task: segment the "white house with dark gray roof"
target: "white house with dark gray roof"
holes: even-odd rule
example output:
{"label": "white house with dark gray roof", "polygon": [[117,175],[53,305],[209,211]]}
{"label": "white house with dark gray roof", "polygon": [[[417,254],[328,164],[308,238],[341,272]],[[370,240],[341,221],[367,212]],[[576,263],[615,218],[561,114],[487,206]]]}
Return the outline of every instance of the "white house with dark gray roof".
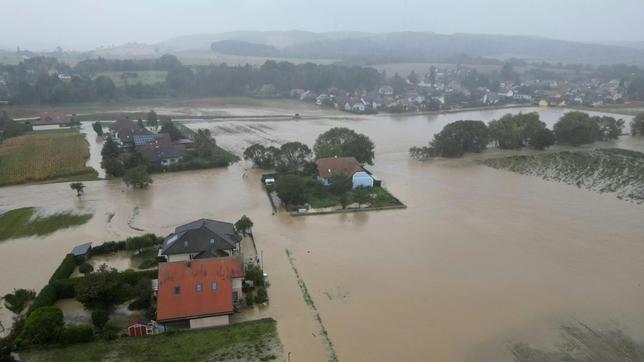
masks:
{"label": "white house with dark gray roof", "polygon": [[168,262],[230,256],[235,255],[239,255],[241,237],[235,230],[234,225],[231,223],[207,219],[199,219],[199,220],[177,227],[174,233],[170,234],[165,240],[159,254],[160,256],[164,256]]}

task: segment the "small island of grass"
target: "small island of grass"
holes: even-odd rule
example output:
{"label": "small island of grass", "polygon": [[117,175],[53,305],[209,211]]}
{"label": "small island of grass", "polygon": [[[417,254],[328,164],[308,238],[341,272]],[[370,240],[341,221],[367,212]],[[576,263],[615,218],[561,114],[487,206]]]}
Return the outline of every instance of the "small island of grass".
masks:
{"label": "small island of grass", "polygon": [[0,215],[0,241],[16,238],[31,236],[42,236],[50,234],[58,230],[84,224],[92,218],[93,214],[77,214],[67,211],[49,215],[39,215],[34,207],[26,207],[12,210]]}
{"label": "small island of grass", "polygon": [[274,169],[276,173],[263,175],[262,179],[274,209],[283,208],[295,215],[304,215],[404,208],[404,204],[382,187],[382,182],[362,165],[368,164],[372,166],[374,158],[374,144],[367,136],[346,128],[333,128],[317,137],[313,152],[306,144],[298,142],[288,142],[278,147],[256,144],[249,147],[244,151],[244,158],[252,161],[256,167],[264,169]]}

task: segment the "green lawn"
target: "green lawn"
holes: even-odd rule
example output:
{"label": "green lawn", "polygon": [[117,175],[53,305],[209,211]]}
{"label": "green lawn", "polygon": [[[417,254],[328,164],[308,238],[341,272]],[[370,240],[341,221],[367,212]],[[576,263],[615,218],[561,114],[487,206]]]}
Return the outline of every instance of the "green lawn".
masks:
{"label": "green lawn", "polygon": [[[307,202],[315,209],[340,206],[340,197],[330,192],[328,188],[320,184],[318,180],[312,177],[305,177],[304,185]],[[399,200],[392,195],[385,189],[381,187],[375,187],[360,191],[356,190],[352,190],[347,193],[347,198],[348,204],[354,203],[354,196],[356,192],[366,192],[368,195],[368,201],[366,202],[369,206],[378,208],[383,207],[404,205]]]}
{"label": "green lawn", "polygon": [[93,214],[76,214],[69,212],[63,212],[45,216],[38,215],[35,208],[31,207],[26,207],[12,210],[0,215],[0,241],[15,238],[30,236],[34,235],[41,236],[49,234],[61,229],[84,224],[92,218]]}
{"label": "green lawn", "polygon": [[146,337],[126,337],[111,341],[98,341],[61,348],[52,348],[27,351],[20,353],[21,361],[63,361],[67,362],[84,361],[206,361],[233,360],[256,361],[267,361],[281,359],[282,349],[276,330],[276,322],[272,319],[261,320],[230,325],[230,326],[182,332],[169,332],[164,334]]}

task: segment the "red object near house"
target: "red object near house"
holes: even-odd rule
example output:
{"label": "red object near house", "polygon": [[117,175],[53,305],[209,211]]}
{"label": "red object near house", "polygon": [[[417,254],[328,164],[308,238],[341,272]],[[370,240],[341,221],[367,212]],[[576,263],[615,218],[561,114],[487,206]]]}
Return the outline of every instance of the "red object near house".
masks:
{"label": "red object near house", "polygon": [[148,324],[143,321],[137,320],[130,320],[128,331],[129,336],[133,337],[140,336],[146,336],[152,334],[151,332],[151,328]]}

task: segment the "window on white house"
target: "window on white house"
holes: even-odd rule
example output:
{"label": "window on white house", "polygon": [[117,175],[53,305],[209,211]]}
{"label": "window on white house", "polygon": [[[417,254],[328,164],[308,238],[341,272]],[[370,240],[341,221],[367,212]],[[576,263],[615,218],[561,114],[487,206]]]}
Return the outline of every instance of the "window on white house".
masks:
{"label": "window on white house", "polygon": [[233,302],[238,302],[238,293],[237,291],[233,291],[232,298],[233,298]]}

